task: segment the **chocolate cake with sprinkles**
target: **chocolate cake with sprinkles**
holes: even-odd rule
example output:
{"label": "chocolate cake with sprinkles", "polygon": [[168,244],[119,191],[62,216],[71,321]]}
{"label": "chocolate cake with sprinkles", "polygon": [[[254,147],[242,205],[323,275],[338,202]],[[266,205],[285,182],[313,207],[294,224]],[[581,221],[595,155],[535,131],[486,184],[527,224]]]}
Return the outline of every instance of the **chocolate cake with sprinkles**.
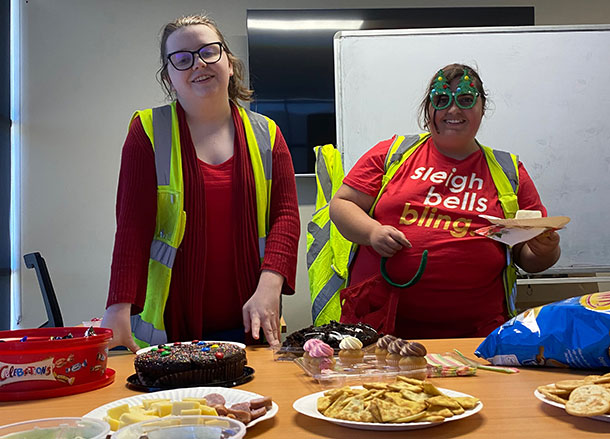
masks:
{"label": "chocolate cake with sprinkles", "polygon": [[134,361],[134,366],[140,383],[147,386],[159,386],[163,387],[207,385],[235,380],[244,375],[244,367],[247,362],[245,350],[236,345],[227,343],[209,343],[194,341],[193,342],[168,344],[156,346],[144,353],[137,355]]}

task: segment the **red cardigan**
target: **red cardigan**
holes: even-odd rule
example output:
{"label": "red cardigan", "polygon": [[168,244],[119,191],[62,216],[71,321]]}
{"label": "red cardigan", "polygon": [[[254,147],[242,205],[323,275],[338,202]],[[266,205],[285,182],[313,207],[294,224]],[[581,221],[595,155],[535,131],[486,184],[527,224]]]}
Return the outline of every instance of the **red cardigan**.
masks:
{"label": "red cardigan", "polygon": [[[289,150],[278,127],[273,153],[273,168],[270,213],[270,225],[263,263],[259,263],[253,176],[242,121],[235,106],[231,105],[235,131],[231,194],[232,214],[227,228],[233,230],[206,231],[206,207],[205,193],[209,191],[203,178],[204,172],[197,157],[182,107],[177,104],[182,151],[186,220],[185,236],[178,250],[173,269],[169,296],[164,317],[169,340],[203,339],[206,333],[242,327],[241,307],[255,291],[261,270],[265,269],[274,271],[285,277],[283,294],[294,294],[297,252],[300,229],[295,179]],[[117,303],[132,303],[132,313],[141,312],[145,298],[149,257],[156,221],[157,188],[153,149],[140,121],[136,118],[131,126],[123,148],[117,196],[116,215],[117,225],[107,306]],[[208,233],[223,233],[234,238],[224,246],[216,247],[210,257],[226,259],[229,255],[234,262],[222,273],[212,273],[217,280],[211,290],[205,283],[208,254],[205,250]],[[224,288],[218,289],[216,285],[226,285],[231,291]]]}

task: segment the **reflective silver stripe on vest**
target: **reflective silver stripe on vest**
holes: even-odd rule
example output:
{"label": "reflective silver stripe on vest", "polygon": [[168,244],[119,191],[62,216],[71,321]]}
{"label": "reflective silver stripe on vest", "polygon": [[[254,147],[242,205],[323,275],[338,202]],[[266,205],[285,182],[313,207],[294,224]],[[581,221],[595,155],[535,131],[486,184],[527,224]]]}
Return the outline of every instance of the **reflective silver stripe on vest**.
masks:
{"label": "reflective silver stripe on vest", "polygon": [[517,172],[510,153],[503,151],[493,150],[494,156],[500,165],[510,182],[513,190],[516,194],[518,186],[518,181]]}
{"label": "reflective silver stripe on vest", "polygon": [[140,315],[131,315],[131,324],[132,332],[136,338],[151,345],[167,344],[167,337],[166,332],[155,328],[152,323],[149,323],[142,320]]}
{"label": "reflective silver stripe on vest", "polygon": [[155,162],[157,178],[157,185],[170,185],[170,179],[171,154],[172,140],[172,113],[170,104],[162,107],[153,108],[153,130],[154,144]]}
{"label": "reflective silver stripe on vest", "polygon": [[337,273],[334,273],[327,283],[323,287],[314,300],[312,307],[312,314],[313,322],[315,322],[318,316],[325,306],[331,299],[335,293],[339,291],[341,286],[345,280],[340,277]]}
{"label": "reflective silver stripe on vest", "polygon": [[310,233],[314,239],[307,253],[307,265],[308,271],[323,248],[330,240],[330,232],[331,222],[329,219],[322,228],[313,222],[308,223],[308,233]]}
{"label": "reflective silver stripe on vest", "polygon": [[246,112],[250,121],[258,146],[260,152],[265,178],[270,181],[272,177],[272,150],[270,140],[269,125],[267,119],[263,116],[246,109]]}
{"label": "reflective silver stripe on vest", "polygon": [[266,237],[260,237],[259,240],[259,256],[262,260],[264,257],[265,250],[266,244]]}
{"label": "reflective silver stripe on vest", "polygon": [[[391,164],[395,162],[400,160],[403,154],[413,146],[420,140],[420,135],[405,135],[403,141],[396,151],[389,160],[390,161],[386,160],[386,167],[385,171],[387,172]],[[394,144],[398,138],[393,142],[388,151],[390,152]]]}
{"label": "reflective silver stripe on vest", "polygon": [[319,147],[318,151],[316,163],[316,172],[318,179],[325,198],[325,202],[329,202],[332,196],[332,185],[331,180],[326,163],[324,156],[321,151]]}
{"label": "reflective silver stripe on vest", "polygon": [[162,241],[155,239],[151,243],[150,258],[166,266],[171,269],[173,266],[174,261],[177,253],[177,249]]}

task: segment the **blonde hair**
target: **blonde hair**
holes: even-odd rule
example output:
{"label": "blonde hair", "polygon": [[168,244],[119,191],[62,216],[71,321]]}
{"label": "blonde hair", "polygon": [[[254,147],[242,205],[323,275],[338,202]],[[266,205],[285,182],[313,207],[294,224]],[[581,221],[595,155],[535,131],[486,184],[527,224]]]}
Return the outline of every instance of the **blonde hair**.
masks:
{"label": "blonde hair", "polygon": [[238,100],[246,101],[250,101],[253,91],[246,86],[244,82],[245,68],[241,60],[232,54],[222,34],[213,19],[206,15],[199,14],[180,17],[166,24],[161,31],[160,42],[160,59],[161,67],[157,73],[157,78],[166,93],[167,99],[172,99],[175,97],[168,74],[168,65],[166,43],[170,35],[177,30],[184,27],[194,25],[204,25],[214,30],[218,36],[229,61],[233,68],[233,74],[230,78],[228,88],[229,99],[235,102]]}

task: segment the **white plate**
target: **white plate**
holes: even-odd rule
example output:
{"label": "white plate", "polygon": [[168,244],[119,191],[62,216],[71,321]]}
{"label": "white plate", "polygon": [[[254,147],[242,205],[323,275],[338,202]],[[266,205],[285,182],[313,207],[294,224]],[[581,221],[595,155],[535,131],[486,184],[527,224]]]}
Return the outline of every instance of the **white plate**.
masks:
{"label": "white plate", "polygon": [[[195,387],[191,388],[182,388],[149,393],[120,399],[106,404],[91,411],[84,416],[102,420],[107,414],[107,410],[127,403],[130,407],[140,405],[144,399],[169,399],[173,401],[181,400],[184,398],[201,398],[208,394],[215,393],[222,395],[225,399],[228,407],[236,403],[244,402],[264,397],[262,395],[242,390],[222,387]],[[250,427],[264,420],[273,418],[279,410],[277,403],[273,402],[272,407],[266,414],[248,423],[245,427]]]}
{"label": "white plate", "polygon": [[[565,410],[565,405],[561,403],[547,399],[544,395],[537,390],[535,390],[534,395],[541,401],[545,403]],[[610,422],[610,415],[601,415],[599,416],[593,416],[589,417],[589,418],[607,422]]]}
{"label": "white plate", "polygon": [[[215,343],[220,344],[218,343],[232,344],[237,346],[242,349],[246,349],[246,345],[242,343],[229,341],[202,341],[205,343]],[[157,347],[157,345],[153,345],[155,346],[151,346],[144,348],[139,349],[136,353],[138,355],[147,352],[153,348]],[[177,342],[175,343],[184,344],[189,344],[192,342],[190,341],[186,342]],[[170,346],[174,344],[174,342],[170,342],[172,343],[165,343]]]}
{"label": "white plate", "polygon": [[[296,411],[304,415],[334,423],[341,426],[365,430],[392,431],[421,429],[440,425],[444,423],[461,419],[473,415],[482,409],[483,405],[480,401],[473,409],[467,410],[462,414],[447,418],[442,422],[420,422],[398,423],[376,423],[352,421],[337,419],[322,415],[317,409],[317,400],[324,395],[325,391],[321,391],[301,398],[294,402],[293,407]],[[441,388],[437,388],[449,397],[462,396],[469,397],[470,395],[463,393]],[[352,388],[363,388],[360,386],[352,386]]]}

